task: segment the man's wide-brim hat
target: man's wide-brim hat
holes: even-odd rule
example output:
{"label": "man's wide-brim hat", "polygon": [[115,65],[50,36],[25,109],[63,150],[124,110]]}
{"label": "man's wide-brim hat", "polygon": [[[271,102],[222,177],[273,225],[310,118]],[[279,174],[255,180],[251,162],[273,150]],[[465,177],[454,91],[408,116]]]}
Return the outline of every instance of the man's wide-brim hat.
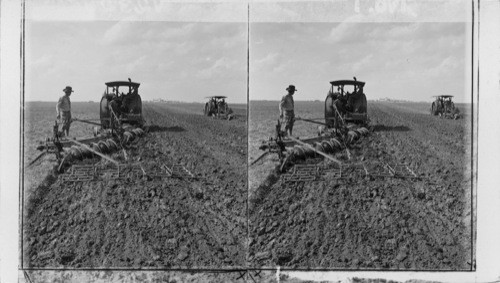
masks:
{"label": "man's wide-brim hat", "polygon": [[72,87],[70,86],[66,86],[66,88],[62,90],[65,92],[73,92]]}
{"label": "man's wide-brim hat", "polygon": [[297,91],[297,90],[294,85],[290,85],[285,89],[288,91]]}

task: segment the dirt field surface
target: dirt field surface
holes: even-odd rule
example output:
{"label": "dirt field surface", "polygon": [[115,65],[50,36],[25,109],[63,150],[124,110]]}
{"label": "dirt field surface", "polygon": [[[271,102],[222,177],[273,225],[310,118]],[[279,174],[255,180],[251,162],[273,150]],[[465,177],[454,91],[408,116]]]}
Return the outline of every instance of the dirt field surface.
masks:
{"label": "dirt field surface", "polygon": [[[337,178],[323,169],[332,167],[323,160],[311,159],[302,162],[323,168],[322,174],[313,182],[285,183],[277,173],[271,173],[277,160],[270,157],[250,168],[250,243],[249,256],[250,266],[307,269],[401,269],[424,270],[471,270],[471,264],[471,147],[471,127],[470,112],[461,107],[465,119],[449,120],[431,116],[428,109],[429,105],[422,103],[403,103],[369,102],[369,115],[374,131],[350,148],[351,159],[347,159],[345,152],[336,155],[344,164],[343,178]],[[249,131],[258,137],[272,133],[275,117],[263,116],[264,109],[277,107],[270,102],[251,102]],[[355,169],[354,163],[362,163],[373,169],[379,164],[406,164],[419,178],[401,178],[365,176],[364,170]],[[296,103],[296,116],[322,117],[322,102]],[[316,127],[297,123],[293,134],[303,137],[310,135]],[[250,135],[250,160],[256,159],[257,140]],[[266,168],[268,176],[259,168]],[[260,113],[263,117],[253,115]]]}
{"label": "dirt field surface", "polygon": [[[121,150],[111,156],[122,163],[139,164],[148,176],[130,174],[123,178],[115,178],[109,175],[96,180],[81,182],[66,182],[62,177],[68,173],[43,176],[40,171],[50,171],[53,157],[46,157],[25,172],[25,191],[23,247],[24,267],[83,268],[95,267],[162,268],[233,268],[245,265],[247,174],[246,105],[231,105],[236,114],[236,120],[216,120],[202,115],[203,104],[176,104],[144,103],[143,112],[150,131],[127,149],[126,156]],[[54,104],[49,105],[43,104],[34,104],[28,109],[26,130],[26,160],[32,160],[34,139],[51,133],[51,120]],[[176,165],[187,170],[179,178],[167,177],[152,178],[148,173],[157,171],[162,165],[171,166]],[[98,103],[75,103],[73,116],[83,118],[77,114],[89,111],[98,117]],[[98,159],[87,159],[73,165],[89,164],[109,168],[114,166]],[[46,131],[35,135],[27,129],[43,127]],[[47,123],[41,123],[37,117],[39,111]],[[35,169],[42,166],[46,169]]]}

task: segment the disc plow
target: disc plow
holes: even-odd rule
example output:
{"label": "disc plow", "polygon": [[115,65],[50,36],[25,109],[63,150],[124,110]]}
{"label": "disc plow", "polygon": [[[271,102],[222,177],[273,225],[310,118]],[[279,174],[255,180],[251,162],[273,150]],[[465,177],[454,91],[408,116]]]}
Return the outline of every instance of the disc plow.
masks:
{"label": "disc plow", "polygon": [[274,153],[278,155],[280,162],[280,171],[284,172],[286,168],[289,164],[304,161],[313,158],[322,158],[341,165],[341,161],[334,157],[338,153],[344,153],[349,161],[351,154],[348,147],[369,134],[370,132],[366,127],[352,128],[350,129],[346,127],[341,130],[338,129],[322,130],[322,134],[317,137],[302,139],[303,140],[292,137],[284,137],[284,133],[281,129],[281,122],[277,121],[275,137],[271,137],[268,141],[263,142],[259,148],[265,151],[261,156],[254,161],[253,165],[265,155],[269,153]]}

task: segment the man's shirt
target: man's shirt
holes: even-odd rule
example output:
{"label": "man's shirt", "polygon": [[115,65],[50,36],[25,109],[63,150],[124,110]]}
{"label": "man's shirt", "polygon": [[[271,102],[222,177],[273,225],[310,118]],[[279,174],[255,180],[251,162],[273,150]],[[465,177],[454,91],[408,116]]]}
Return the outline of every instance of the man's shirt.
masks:
{"label": "man's shirt", "polygon": [[283,96],[279,105],[280,113],[281,114],[282,114],[286,111],[293,111],[294,109],[294,104],[293,95],[289,94]]}
{"label": "man's shirt", "polygon": [[65,95],[61,97],[60,98],[56,106],[56,110],[58,114],[62,111],[64,112],[71,111],[71,104],[69,96]]}

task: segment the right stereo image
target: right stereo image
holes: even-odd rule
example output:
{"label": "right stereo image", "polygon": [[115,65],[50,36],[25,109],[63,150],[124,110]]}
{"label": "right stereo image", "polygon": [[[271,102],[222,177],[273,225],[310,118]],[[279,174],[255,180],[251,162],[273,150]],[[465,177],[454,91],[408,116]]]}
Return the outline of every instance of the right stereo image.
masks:
{"label": "right stereo image", "polygon": [[[248,263],[250,267],[289,270],[414,270],[422,271],[475,270],[475,214],[475,151],[473,139],[476,128],[474,99],[470,86],[470,22],[376,21],[347,15],[334,22],[290,21],[282,14],[271,20],[272,9],[268,9],[269,19],[258,14],[268,6],[263,3],[250,6],[249,153],[249,238]],[[316,11],[313,6],[300,3],[281,3],[276,11]]]}

